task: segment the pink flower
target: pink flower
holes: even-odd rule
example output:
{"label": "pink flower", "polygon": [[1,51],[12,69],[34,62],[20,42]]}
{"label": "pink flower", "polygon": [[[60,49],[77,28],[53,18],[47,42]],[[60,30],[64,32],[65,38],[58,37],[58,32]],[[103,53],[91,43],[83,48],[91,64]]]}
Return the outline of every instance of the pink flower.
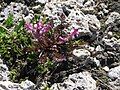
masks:
{"label": "pink flower", "polygon": [[71,32],[69,36],[72,37],[73,40],[75,37],[75,36],[79,35],[78,29],[76,29],[74,28],[72,32]]}
{"label": "pink flower", "polygon": [[59,39],[60,44],[61,43],[66,43],[64,42],[68,41],[68,39],[69,38],[60,36]]}
{"label": "pink flower", "polygon": [[41,23],[43,22],[39,22],[35,25],[37,26],[34,28],[39,30],[43,28],[45,26]]}
{"label": "pink flower", "polygon": [[25,26],[26,29],[32,31],[34,30],[32,29],[34,29],[32,24],[28,23],[26,23]]}

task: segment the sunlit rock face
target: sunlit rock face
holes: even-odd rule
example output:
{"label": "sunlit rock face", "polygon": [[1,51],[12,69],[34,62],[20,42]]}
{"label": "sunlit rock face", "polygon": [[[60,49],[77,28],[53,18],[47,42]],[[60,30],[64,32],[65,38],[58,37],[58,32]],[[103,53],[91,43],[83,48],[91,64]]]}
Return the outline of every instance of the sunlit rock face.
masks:
{"label": "sunlit rock face", "polygon": [[96,81],[92,78],[90,73],[88,72],[80,72],[82,73],[77,73],[70,75],[69,75],[68,79],[67,79],[62,83],[56,83],[52,85],[51,90],[97,90],[96,85]]}
{"label": "sunlit rock face", "polygon": [[27,22],[31,22],[29,21],[32,20],[33,16],[33,11],[28,9],[29,8],[25,5],[20,3],[11,2],[10,5],[9,5],[5,8],[4,8],[0,14],[0,22],[1,22],[7,19],[10,14],[14,16],[13,17],[15,23],[23,19]]}
{"label": "sunlit rock face", "polygon": [[79,33],[78,37],[92,37],[93,33],[94,32],[100,29],[101,27],[100,23],[96,16],[93,14],[85,14],[83,10],[87,10],[93,12],[90,10],[94,10],[95,4],[96,3],[92,0],[88,0],[87,2],[84,0],[74,0],[76,1],[69,0],[65,1],[57,0],[51,0],[50,2],[46,3],[43,10],[42,9],[42,13],[46,15],[51,18],[53,18],[53,21],[55,25],[56,26],[60,24],[68,24],[68,27],[64,28],[64,30],[68,33],[69,33],[74,29],[72,28],[77,29],[80,34]]}
{"label": "sunlit rock face", "polygon": [[115,89],[113,90],[119,90],[120,88],[120,66],[116,66],[118,67],[111,68],[108,73],[108,75],[111,79],[115,79],[112,81],[108,83]]}

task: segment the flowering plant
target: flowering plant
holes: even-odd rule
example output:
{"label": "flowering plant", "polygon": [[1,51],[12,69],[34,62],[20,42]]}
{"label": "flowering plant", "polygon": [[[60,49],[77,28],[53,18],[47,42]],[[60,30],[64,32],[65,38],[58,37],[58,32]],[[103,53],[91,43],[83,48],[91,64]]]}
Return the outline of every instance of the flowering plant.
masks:
{"label": "flowering plant", "polygon": [[77,29],[73,29],[73,31],[67,35],[66,36],[64,29],[65,27],[66,26],[61,24],[56,27],[54,27],[54,25],[52,21],[53,20],[49,21],[51,22],[45,23],[40,22],[40,21],[35,24],[27,23],[25,24],[25,28],[27,29],[29,33],[31,33],[34,38],[34,40],[36,43],[37,51],[40,51],[39,60],[43,62],[47,60],[47,58],[52,59],[57,61],[61,61],[66,60],[66,55],[65,55],[67,52],[65,48],[67,48],[66,45],[69,45],[69,41],[73,39],[72,38],[76,35],[78,35],[78,31]]}

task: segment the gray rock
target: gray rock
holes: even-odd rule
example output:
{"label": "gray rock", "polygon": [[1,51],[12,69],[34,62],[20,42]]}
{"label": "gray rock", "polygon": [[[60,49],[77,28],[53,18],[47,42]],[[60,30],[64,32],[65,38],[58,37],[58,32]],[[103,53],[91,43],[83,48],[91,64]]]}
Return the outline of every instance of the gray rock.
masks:
{"label": "gray rock", "polygon": [[[15,23],[19,21],[23,18],[23,19],[28,16],[31,16],[29,15],[34,13],[30,13],[29,8],[28,10],[27,6],[23,5],[25,4],[11,2],[10,5],[9,5],[5,8],[4,8],[0,14],[0,15],[4,16],[0,18],[1,21],[2,19],[2,21],[7,19],[9,15],[9,14],[13,14],[14,19],[14,23]],[[32,17],[29,18],[30,20],[34,17],[31,18]]]}
{"label": "gray rock", "polygon": [[118,67],[112,68],[110,69],[108,73],[108,76],[112,79],[116,78],[114,79],[120,79],[120,66],[116,66]]}
{"label": "gray rock", "polygon": [[85,45],[85,48],[91,52],[92,52],[96,49],[94,47],[87,45]]}
{"label": "gray rock", "polygon": [[0,81],[0,90],[23,90],[18,83],[13,83],[9,81]]}
{"label": "gray rock", "polygon": [[80,72],[82,73],[77,73],[70,75],[69,75],[68,79],[67,79],[62,83],[56,83],[52,85],[51,90],[97,90],[96,85],[96,81],[92,78],[90,73],[88,72]]}
{"label": "gray rock", "polygon": [[44,4],[48,2],[50,0],[37,0],[35,1],[43,4]]}
{"label": "gray rock", "polygon": [[94,31],[99,30],[100,30],[101,26],[100,22],[95,15],[93,15],[87,14],[87,19],[89,19],[88,23],[89,25],[90,30]]}
{"label": "gray rock", "polygon": [[75,10],[71,11],[71,12],[66,20],[68,24],[69,22],[70,26],[69,25],[68,29],[71,30],[74,28],[78,29],[79,34],[80,32],[79,37],[84,36],[91,36],[92,34],[90,30],[89,29],[88,20],[89,22],[89,20],[85,14],[81,11],[73,11]]}
{"label": "gray rock", "polygon": [[109,71],[109,67],[107,66],[103,67],[103,71],[104,69],[107,73]]}
{"label": "gray rock", "polygon": [[111,12],[108,18],[105,23],[106,24],[114,23],[115,20],[120,18],[120,14],[116,12]]}
{"label": "gray rock", "polygon": [[113,46],[118,43],[116,42],[118,41],[115,37],[109,38],[106,36],[105,35],[102,39],[102,40],[106,46],[107,46],[113,49],[114,47]]}
{"label": "gray rock", "polygon": [[120,13],[120,1],[118,0],[110,0],[111,2],[109,5],[110,12],[111,11]]}
{"label": "gray rock", "polygon": [[0,64],[0,81],[5,81],[9,80],[8,74],[9,75],[8,67],[4,64]]}
{"label": "gray rock", "polygon": [[98,45],[95,50],[97,51],[95,52],[101,52],[105,50],[99,45]]}
{"label": "gray rock", "polygon": [[54,19],[53,21],[55,25],[55,27],[60,24],[64,22],[68,23],[69,25],[68,27],[64,28],[64,32],[65,30],[67,34],[68,33],[72,32],[73,28],[78,29],[78,33],[81,33],[77,36],[80,37],[84,37],[89,36],[87,37],[92,37],[92,33],[91,31],[95,32],[95,31],[100,29],[101,27],[100,23],[96,16],[95,15],[87,14],[86,16],[84,12],[82,12],[84,8],[84,10],[90,9],[91,11],[95,6],[95,2],[92,0],[84,1],[86,0],[65,0],[67,1],[61,0],[63,1],[59,0],[51,0],[51,2],[46,3],[44,9],[42,11],[43,14],[47,14],[48,16],[53,18]]}
{"label": "gray rock", "polygon": [[27,80],[21,83],[22,84],[14,83],[13,83],[9,81],[0,81],[0,90],[34,90],[35,84],[34,84],[30,81]]}
{"label": "gray rock", "polygon": [[120,66],[116,66],[118,67],[111,68],[108,73],[108,76],[112,79],[114,79],[114,81],[110,81],[109,83],[113,88],[113,90],[119,90],[120,88]]}
{"label": "gray rock", "polygon": [[21,82],[20,86],[24,89],[22,90],[34,90],[35,86],[36,85],[32,82],[28,80]]}
{"label": "gray rock", "polygon": [[110,86],[114,89],[111,90],[119,90],[120,88],[120,79],[117,79],[114,81],[109,82]]}
{"label": "gray rock", "polygon": [[96,63],[97,67],[101,66],[100,63],[100,61],[95,58],[93,58],[94,62]]}
{"label": "gray rock", "polygon": [[73,51],[73,55],[79,58],[85,58],[90,56],[91,55],[89,51],[85,49],[74,49]]}

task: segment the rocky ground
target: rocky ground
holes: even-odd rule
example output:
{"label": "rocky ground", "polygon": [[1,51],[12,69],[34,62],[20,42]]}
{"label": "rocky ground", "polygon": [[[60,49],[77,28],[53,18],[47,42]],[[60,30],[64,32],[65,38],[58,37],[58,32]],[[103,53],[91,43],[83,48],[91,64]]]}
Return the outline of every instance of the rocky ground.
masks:
{"label": "rocky ground", "polygon": [[[49,84],[50,89],[53,90],[120,90],[120,1],[118,0],[35,0],[37,1],[29,0],[4,0],[0,1],[0,23],[4,23],[2,22],[7,18],[9,13],[14,13],[14,24],[18,21],[23,18],[26,22],[30,22],[35,14],[43,14],[50,18],[55,18],[54,22],[56,26],[62,23],[69,23],[68,27],[64,30],[71,30],[73,26],[74,27],[79,29],[80,35],[77,36],[77,39],[81,39],[85,42],[80,45],[76,46],[72,52],[72,57],[69,57],[68,60],[58,64],[55,68],[51,75],[44,80],[43,81],[41,77],[39,77],[37,83],[35,84],[28,80],[25,81],[20,84],[16,83],[13,83],[9,81],[9,72],[7,67],[3,62],[1,59],[0,64],[0,90],[42,90],[42,88],[47,84],[45,83]],[[69,32],[71,31],[66,31]]]}

